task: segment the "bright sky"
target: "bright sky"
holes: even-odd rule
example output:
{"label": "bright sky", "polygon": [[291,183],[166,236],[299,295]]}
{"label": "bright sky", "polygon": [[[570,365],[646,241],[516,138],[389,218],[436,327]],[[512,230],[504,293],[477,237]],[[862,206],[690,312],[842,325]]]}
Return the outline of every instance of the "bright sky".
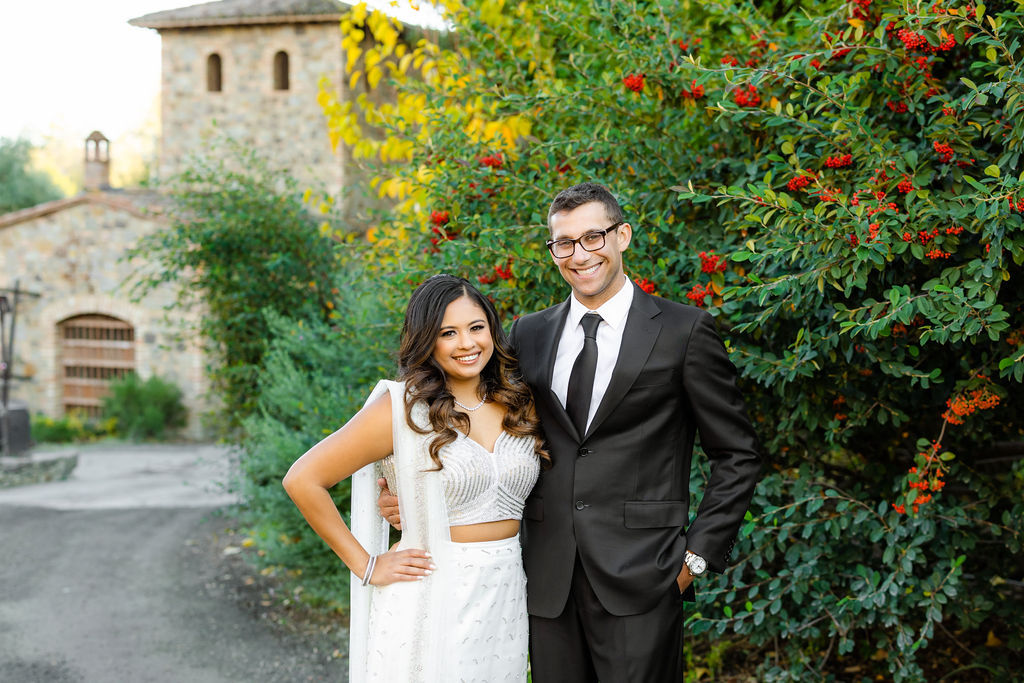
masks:
{"label": "bright sky", "polygon": [[[0,89],[0,137],[28,136],[36,141],[46,133],[83,140],[93,130],[99,130],[112,140],[139,127],[148,115],[160,88],[160,39],[157,31],[129,26],[128,20],[148,13],[195,4],[195,0],[49,0],[41,3],[30,0],[0,0]],[[391,2],[379,0],[367,4],[388,8]]]}
{"label": "bright sky", "polygon": [[43,133],[60,131],[83,140],[95,128],[112,138],[141,124],[159,91],[160,79],[160,39],[155,31],[128,26],[127,20],[144,14],[175,6],[174,0],[50,0],[46,2],[5,2],[0,10],[0,91],[0,137],[16,137],[22,134],[36,138]]}

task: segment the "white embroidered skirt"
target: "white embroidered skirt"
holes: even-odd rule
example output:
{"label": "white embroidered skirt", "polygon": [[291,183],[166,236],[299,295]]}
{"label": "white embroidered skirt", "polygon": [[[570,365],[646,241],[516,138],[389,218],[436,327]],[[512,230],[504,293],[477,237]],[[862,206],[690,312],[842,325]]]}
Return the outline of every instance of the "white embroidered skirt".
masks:
{"label": "white embroidered skirt", "polygon": [[[439,628],[442,651],[435,653],[434,671],[413,673],[409,683],[522,683],[527,679],[528,621],[526,606],[526,579],[523,571],[519,535],[508,539],[470,543],[451,543],[447,549],[448,561],[424,581],[398,583],[373,589],[369,625],[366,680],[405,683],[394,679],[396,671],[406,670],[406,661],[422,660],[423,633]],[[444,609],[425,611],[417,602],[427,581],[444,581]],[[412,625],[409,619],[424,619],[429,623]]]}

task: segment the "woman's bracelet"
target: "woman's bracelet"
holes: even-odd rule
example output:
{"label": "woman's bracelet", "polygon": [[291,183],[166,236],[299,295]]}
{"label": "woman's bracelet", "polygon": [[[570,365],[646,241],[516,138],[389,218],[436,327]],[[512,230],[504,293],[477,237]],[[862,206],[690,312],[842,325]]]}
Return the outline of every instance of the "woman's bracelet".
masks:
{"label": "woman's bracelet", "polygon": [[378,556],[376,555],[371,555],[367,564],[364,574],[364,576],[361,581],[363,586],[369,585],[375,565],[376,560]]}

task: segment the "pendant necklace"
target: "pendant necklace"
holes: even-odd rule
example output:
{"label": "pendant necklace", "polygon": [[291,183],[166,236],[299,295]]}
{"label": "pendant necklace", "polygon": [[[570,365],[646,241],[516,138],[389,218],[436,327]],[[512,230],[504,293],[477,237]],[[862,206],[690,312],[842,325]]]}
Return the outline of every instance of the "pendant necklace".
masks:
{"label": "pendant necklace", "polygon": [[453,395],[453,400],[456,405],[462,408],[467,411],[471,412],[476,410],[483,406],[486,402],[486,398],[482,399],[476,406],[472,407],[467,406],[456,399],[455,399]]}

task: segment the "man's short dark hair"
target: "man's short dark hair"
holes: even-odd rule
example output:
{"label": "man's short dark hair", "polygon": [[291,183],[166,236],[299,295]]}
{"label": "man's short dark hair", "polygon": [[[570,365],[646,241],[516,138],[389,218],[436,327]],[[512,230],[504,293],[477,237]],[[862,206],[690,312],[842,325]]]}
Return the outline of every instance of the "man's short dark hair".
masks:
{"label": "man's short dark hair", "polygon": [[612,224],[624,221],[624,215],[617,201],[610,191],[602,185],[590,182],[584,182],[568,188],[560,192],[551,203],[547,216],[549,229],[551,218],[557,212],[570,211],[582,205],[593,202],[599,202],[604,206],[606,214]]}

